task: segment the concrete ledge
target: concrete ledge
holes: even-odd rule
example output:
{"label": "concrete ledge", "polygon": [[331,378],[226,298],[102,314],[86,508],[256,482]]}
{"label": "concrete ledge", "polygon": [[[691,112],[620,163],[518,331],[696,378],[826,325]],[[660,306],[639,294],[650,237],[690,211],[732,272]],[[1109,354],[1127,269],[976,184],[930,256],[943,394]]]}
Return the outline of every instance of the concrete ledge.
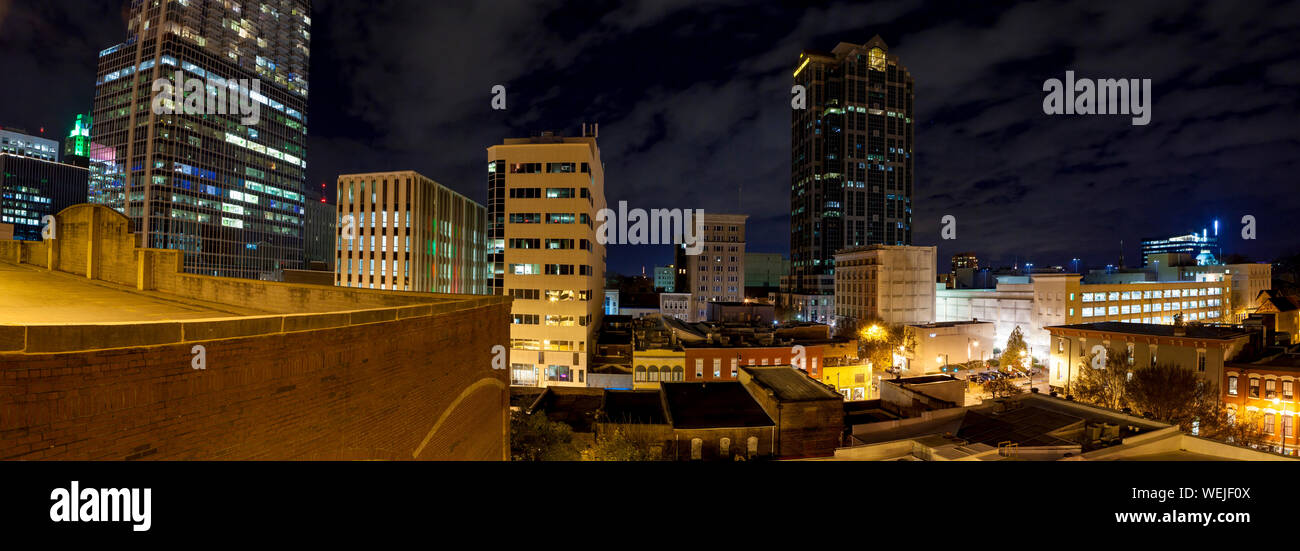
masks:
{"label": "concrete ledge", "polygon": [[250,336],[269,333],[275,333],[281,331],[283,320],[279,315],[271,317],[252,317],[210,321],[183,322],[183,341],[210,340]]}
{"label": "concrete ledge", "polygon": [[182,324],[177,322],[163,323],[84,325],[36,325],[27,327],[27,345],[25,351],[31,353],[60,352],[158,345],[180,342],[182,335]]}
{"label": "concrete ledge", "polygon": [[351,315],[347,312],[319,314],[303,314],[287,315],[283,317],[283,332],[303,331],[346,326],[350,324]]}
{"label": "concrete ledge", "polygon": [[26,334],[26,327],[13,325],[0,325],[0,351],[21,351],[25,348]]}
{"label": "concrete ledge", "polygon": [[367,310],[356,311],[350,312],[350,324],[354,325],[392,321],[397,320],[396,309],[389,309]]}
{"label": "concrete ledge", "polygon": [[432,305],[420,305],[403,307],[397,308],[397,315],[398,319],[403,319],[413,317],[428,316],[433,312]]}

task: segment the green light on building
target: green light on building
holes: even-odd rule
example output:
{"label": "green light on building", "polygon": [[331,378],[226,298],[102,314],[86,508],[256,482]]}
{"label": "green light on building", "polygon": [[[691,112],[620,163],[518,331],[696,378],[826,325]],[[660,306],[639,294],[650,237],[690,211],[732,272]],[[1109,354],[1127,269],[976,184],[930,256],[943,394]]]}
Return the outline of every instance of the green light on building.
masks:
{"label": "green light on building", "polygon": [[89,139],[92,118],[86,114],[78,114],[74,125],[69,134],[65,146],[64,156],[75,156],[88,157],[89,153]]}

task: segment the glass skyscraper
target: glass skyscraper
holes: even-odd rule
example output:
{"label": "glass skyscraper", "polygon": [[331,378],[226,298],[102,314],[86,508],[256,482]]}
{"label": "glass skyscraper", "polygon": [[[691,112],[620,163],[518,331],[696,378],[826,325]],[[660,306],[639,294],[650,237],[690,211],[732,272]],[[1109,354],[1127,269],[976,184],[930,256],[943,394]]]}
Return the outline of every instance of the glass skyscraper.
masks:
{"label": "glass skyscraper", "polygon": [[875,244],[912,245],[914,114],[912,76],[878,35],[863,45],[840,43],[831,52],[803,51],[793,74],[793,83],[806,89],[806,109],[792,109],[791,253],[789,291],[813,294],[832,292],[819,282],[831,281],[823,275],[834,274],[834,253],[841,248]]}
{"label": "glass skyscraper", "polygon": [[[129,4],[127,41],[100,52],[91,132],[92,158],[107,168],[103,178],[91,180],[90,200],[108,205],[128,215],[144,247],[184,250],[187,272],[231,277],[270,278],[275,270],[303,268],[303,251],[310,16],[310,0],[270,0],[235,2],[216,0],[134,0]],[[184,101],[194,94],[212,98],[237,92],[256,105],[256,120],[215,108],[217,101]],[[180,115],[155,110],[161,80],[170,83],[176,94],[174,105],[187,107]],[[183,81],[201,81],[203,91],[185,91]]]}

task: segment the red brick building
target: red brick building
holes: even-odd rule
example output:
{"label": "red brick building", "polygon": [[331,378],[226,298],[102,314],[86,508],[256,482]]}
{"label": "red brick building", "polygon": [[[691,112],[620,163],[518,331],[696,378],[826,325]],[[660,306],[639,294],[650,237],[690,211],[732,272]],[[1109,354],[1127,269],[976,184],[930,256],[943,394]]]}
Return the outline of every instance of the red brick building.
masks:
{"label": "red brick building", "polygon": [[823,359],[824,349],[823,345],[798,345],[802,347],[796,350],[795,345],[773,346],[755,346],[743,343],[736,345],[726,345],[719,342],[684,343],[686,362],[685,381],[738,380],[740,367],[745,366],[795,366],[799,365],[798,350],[803,350],[802,366],[812,377],[819,378]]}
{"label": "red brick building", "polygon": [[1300,390],[1300,353],[1280,353],[1250,362],[1230,362],[1225,367],[1224,379],[1221,384],[1221,396],[1235,419],[1258,423],[1266,440],[1275,451],[1295,456],[1300,448],[1300,426],[1300,402],[1297,395]]}

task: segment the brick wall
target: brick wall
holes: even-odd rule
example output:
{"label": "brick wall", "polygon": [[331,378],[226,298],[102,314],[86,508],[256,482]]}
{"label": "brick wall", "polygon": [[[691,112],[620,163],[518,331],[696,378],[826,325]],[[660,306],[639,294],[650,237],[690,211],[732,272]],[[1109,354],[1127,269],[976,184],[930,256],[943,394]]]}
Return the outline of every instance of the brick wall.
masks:
{"label": "brick wall", "polygon": [[491,369],[491,347],[508,342],[509,302],[497,302],[457,311],[297,332],[278,332],[197,342],[206,347],[206,370],[191,369],[193,342],[48,354],[0,353],[0,459],[492,459],[508,457],[508,372]]}

